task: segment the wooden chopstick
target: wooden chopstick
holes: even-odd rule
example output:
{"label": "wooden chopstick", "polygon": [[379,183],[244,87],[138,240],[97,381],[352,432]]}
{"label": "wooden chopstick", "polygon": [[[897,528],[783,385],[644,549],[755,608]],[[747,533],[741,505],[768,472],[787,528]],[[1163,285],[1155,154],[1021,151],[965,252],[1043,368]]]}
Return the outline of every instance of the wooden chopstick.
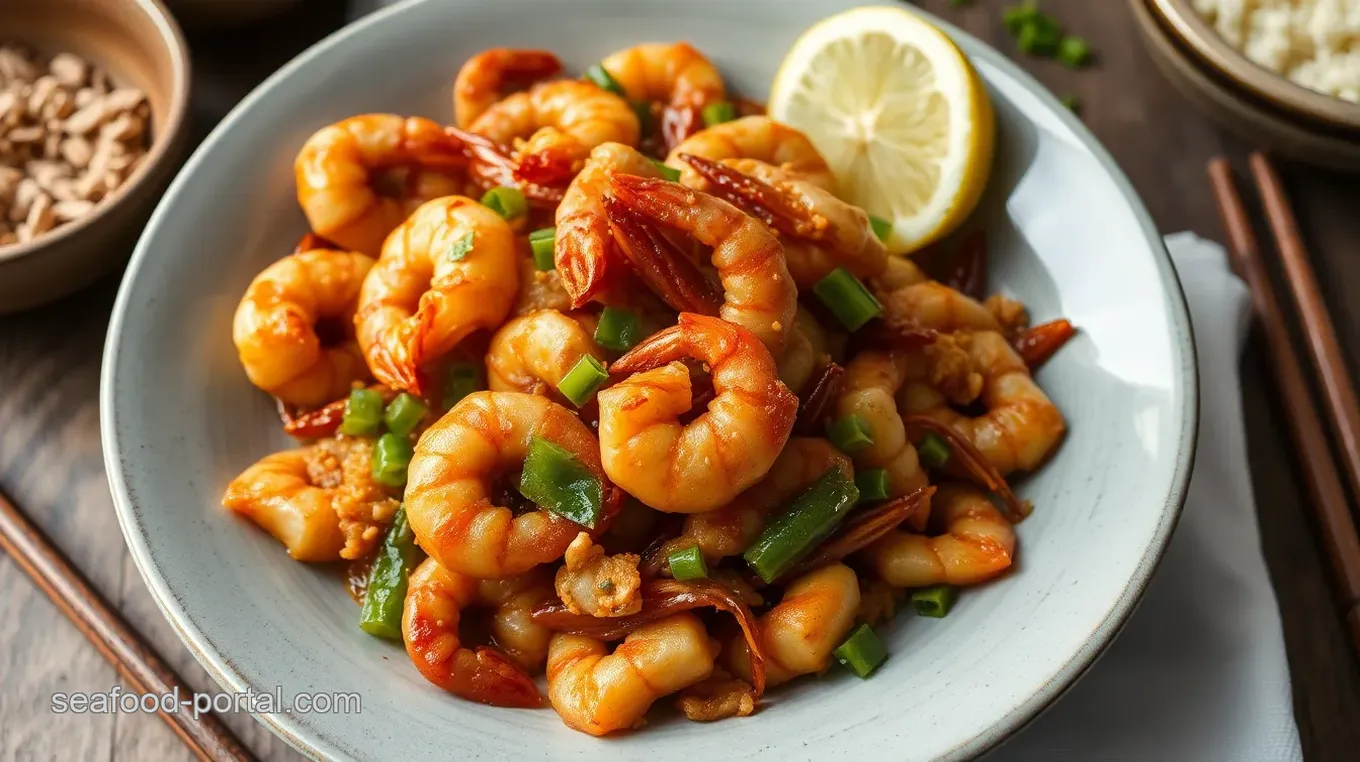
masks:
{"label": "wooden chopstick", "polygon": [[[193,692],[156,653],[121,617],[52,543],[4,494],[0,492],[0,546],[82,632],[137,693],[159,695],[177,692],[182,701],[192,701]],[[195,715],[182,705],[178,711],[157,711],[162,718],[200,760],[207,762],[223,761],[252,762],[255,758],[212,713]]]}
{"label": "wooden chopstick", "polygon": [[1236,189],[1231,168],[1226,159],[1218,158],[1209,163],[1208,172],[1228,240],[1228,247],[1238,271],[1247,282],[1257,317],[1265,337],[1278,394],[1287,412],[1287,420],[1300,465],[1304,471],[1313,509],[1321,529],[1331,568],[1356,648],[1360,650],[1360,542],[1318,413],[1313,406],[1309,389],[1297,355],[1291,343],[1284,317],[1261,258],[1259,247],[1246,210]]}

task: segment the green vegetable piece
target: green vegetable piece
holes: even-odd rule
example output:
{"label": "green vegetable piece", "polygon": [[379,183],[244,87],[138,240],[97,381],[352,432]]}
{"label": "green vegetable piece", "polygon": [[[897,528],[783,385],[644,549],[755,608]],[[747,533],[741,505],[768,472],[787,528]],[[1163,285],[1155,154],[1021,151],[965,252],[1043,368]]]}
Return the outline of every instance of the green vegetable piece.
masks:
{"label": "green vegetable piece", "polygon": [[610,306],[606,306],[601,313],[594,336],[596,343],[603,347],[620,352],[630,350],[641,338],[641,322],[638,315],[630,311]]}
{"label": "green vegetable piece", "polygon": [[856,331],[882,312],[882,306],[860,280],[843,267],[838,267],[815,285],[813,291],[817,296],[849,331]]}
{"label": "green vegetable piece", "polygon": [[921,462],[928,468],[942,468],[949,462],[951,455],[951,449],[948,443],[941,437],[933,432],[927,432],[917,447],[918,454]]}
{"label": "green vegetable piece", "polygon": [[828,437],[832,444],[840,451],[849,455],[853,455],[873,444],[872,431],[867,422],[861,416],[849,415],[835,421],[828,427]]}
{"label": "green vegetable piece", "polygon": [[1041,14],[1022,26],[1017,37],[1017,45],[1021,51],[1031,55],[1040,56],[1051,56],[1057,51],[1062,35],[1061,28],[1050,18]]}
{"label": "green vegetable piece", "polygon": [[644,138],[653,134],[655,128],[653,121],[652,106],[651,102],[639,100],[631,103],[633,109],[639,123],[640,133]]}
{"label": "green vegetable piece", "polygon": [[743,556],[749,567],[765,581],[770,584],[805,557],[833,532],[847,513],[857,502],[859,495],[854,483],[837,468],[833,468],[796,499],[787,511],[770,523]]}
{"label": "green vegetable piece", "polygon": [[1057,48],[1056,57],[1061,63],[1070,68],[1080,68],[1088,63],[1091,57],[1091,49],[1087,41],[1080,37],[1068,35],[1061,38]]}
{"label": "green vegetable piece", "polygon": [[1060,101],[1064,107],[1075,113],[1079,113],[1081,108],[1081,102],[1078,96],[1071,94],[1060,96]]}
{"label": "green vegetable piece", "polygon": [[387,407],[384,413],[383,419],[389,431],[399,436],[408,436],[422,421],[427,411],[427,407],[421,399],[408,393],[400,393]]}
{"label": "green vegetable piece", "polygon": [[877,667],[887,659],[888,654],[878,637],[867,624],[860,624],[839,646],[834,649],[833,654],[839,663],[862,679],[867,679]]}
{"label": "green vegetable piece", "polygon": [[536,230],[530,233],[528,237],[532,252],[533,261],[536,269],[540,271],[551,271],[555,269],[555,237],[556,231],[555,227]]}
{"label": "green vegetable piece", "polygon": [[660,160],[652,159],[653,163],[662,174],[663,179],[672,182],[678,182],[681,176],[681,171],[667,165]]}
{"label": "green vegetable piece", "polygon": [[731,102],[721,101],[703,107],[701,114],[705,126],[710,127],[735,120],[737,116],[736,108]]}
{"label": "green vegetable piece", "polygon": [[519,490],[525,498],[542,507],[589,529],[594,529],[602,511],[603,497],[603,486],[601,481],[566,449],[540,437],[534,437],[531,441],[528,455],[523,463]]}
{"label": "green vegetable piece", "polygon": [[574,405],[579,407],[585,404],[608,377],[608,373],[600,361],[589,355],[583,355],[558,384],[558,390]]}
{"label": "green vegetable piece", "polygon": [[528,207],[526,198],[519,189],[508,186],[498,186],[487,190],[481,199],[481,204],[491,209],[508,221],[524,216],[527,212]]}
{"label": "green vegetable piece", "polygon": [[401,622],[410,573],[417,563],[420,553],[405,515],[404,508],[399,508],[370,569],[359,624],[362,630],[375,636],[398,641],[402,640]]}
{"label": "green vegetable piece", "polygon": [[447,370],[442,401],[444,409],[450,409],[468,395],[483,389],[479,370],[477,366],[469,363],[456,363],[450,365]]}
{"label": "green vegetable piece", "polygon": [[855,483],[859,493],[860,502],[875,502],[887,500],[890,494],[889,476],[887,470],[883,468],[870,468],[855,471]]}
{"label": "green vegetable piece", "polygon": [[454,262],[462,260],[467,254],[471,252],[474,244],[474,233],[469,232],[449,245],[445,251],[444,256],[447,261]]}
{"label": "green vegetable piece", "polygon": [[594,64],[587,69],[585,73],[585,78],[593,82],[600,87],[605,90],[621,96],[625,95],[624,87],[600,64]]}
{"label": "green vegetable piece", "polygon": [[957,599],[957,588],[947,585],[939,585],[914,591],[911,596],[911,602],[919,615],[937,618],[941,618],[947,615]]}
{"label": "green vegetable piece", "polygon": [[668,564],[674,579],[681,581],[706,578],[708,573],[703,556],[696,545],[672,551],[668,556]]}
{"label": "green vegetable piece", "polygon": [[340,433],[351,436],[373,437],[379,433],[383,415],[383,401],[380,392],[364,389],[353,389],[347,401],[341,424],[338,429]]}
{"label": "green vegetable piece", "polygon": [[379,437],[373,449],[371,469],[373,480],[381,485],[392,488],[401,488],[405,486],[408,466],[413,456],[413,446],[407,437],[388,432]]}
{"label": "green vegetable piece", "polygon": [[1003,9],[1002,16],[1002,23],[1012,36],[1018,36],[1024,26],[1038,18],[1041,14],[1034,0],[1027,0],[1017,5]]}
{"label": "green vegetable piece", "polygon": [[885,242],[889,239],[893,231],[893,223],[889,221],[874,215],[868,215],[872,230],[876,236],[880,241]]}

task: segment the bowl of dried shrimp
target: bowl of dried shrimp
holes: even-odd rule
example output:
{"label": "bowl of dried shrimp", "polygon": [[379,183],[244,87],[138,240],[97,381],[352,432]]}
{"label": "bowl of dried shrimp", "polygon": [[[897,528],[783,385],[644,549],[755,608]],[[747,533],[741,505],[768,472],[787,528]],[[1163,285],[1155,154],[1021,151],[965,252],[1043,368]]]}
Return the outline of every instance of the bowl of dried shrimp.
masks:
{"label": "bowl of dried shrimp", "polygon": [[1171,534],[1187,485],[1196,423],[1195,356],[1182,294],[1159,236],[1129,184],[1094,138],[1045,90],[984,44],[922,13],[840,2],[414,0],[377,13],[323,41],[260,85],[195,152],[154,214],[123,281],[106,344],[101,402],[104,453],[123,532],[151,592],[197,658],[226,689],[267,695],[248,708],[273,731],[314,759],[822,758],[843,753],[917,760],[973,758],[1019,730],[1092,665],[1135,606]]}

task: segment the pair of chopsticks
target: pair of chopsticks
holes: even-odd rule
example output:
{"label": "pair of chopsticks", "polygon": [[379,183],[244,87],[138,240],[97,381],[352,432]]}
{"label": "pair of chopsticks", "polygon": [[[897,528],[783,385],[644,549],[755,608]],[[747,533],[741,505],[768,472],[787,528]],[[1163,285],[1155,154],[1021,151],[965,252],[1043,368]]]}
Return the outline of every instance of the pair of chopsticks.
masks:
{"label": "pair of chopsticks", "polygon": [[[1314,408],[1308,383],[1290,338],[1288,326],[1268,276],[1253,229],[1226,159],[1218,158],[1209,163],[1208,172],[1224,226],[1236,271],[1246,280],[1267,345],[1277,391],[1286,410],[1289,428],[1323,539],[1334,580],[1355,646],[1360,651],[1360,540],[1318,411]],[[1250,155],[1250,166],[1298,313],[1308,354],[1321,389],[1328,423],[1353,497],[1360,502],[1360,408],[1293,212],[1278,174],[1269,159],[1260,152]]]}
{"label": "pair of chopsticks", "polygon": [[[82,632],[137,693],[160,695],[177,691],[182,700],[192,700],[193,692],[87,581],[71,563],[51,542],[4,494],[0,492],[0,546]],[[203,713],[197,717],[184,706],[178,711],[158,713],[196,756],[205,762],[252,762],[255,758],[212,713]]]}

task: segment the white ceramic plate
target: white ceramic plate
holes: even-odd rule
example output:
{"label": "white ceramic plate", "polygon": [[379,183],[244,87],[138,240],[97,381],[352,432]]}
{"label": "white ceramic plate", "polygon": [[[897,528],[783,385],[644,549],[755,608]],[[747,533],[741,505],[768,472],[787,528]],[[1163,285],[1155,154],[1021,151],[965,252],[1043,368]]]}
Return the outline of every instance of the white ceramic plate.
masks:
{"label": "white ceramic plate", "polygon": [[735,91],[762,98],[786,47],[805,27],[853,2],[766,0],[580,0],[426,0],[381,11],[319,44],[265,82],[217,128],[184,168],[154,215],[127,271],[110,326],[101,394],[104,454],[121,523],[137,564],[163,610],[206,669],[232,690],[359,693],[361,714],[264,713],[260,720],[317,759],[802,759],[844,754],[917,760],[971,757],[990,747],[1034,717],[1094,661],[1134,607],[1173,529],[1188,478],[1196,418],[1195,361],[1183,299],[1160,238],[1125,178],[1085,129],[1054,98],[995,51],[942,23],[972,57],[996,102],[1000,144],[993,183],[980,212],[991,242],[993,286],[1024,299],[1038,320],[1068,316],[1082,331],[1038,376],[1067,415],[1072,433],[1056,457],[1020,490],[1038,509],[1022,526],[1018,566],[1004,579],[966,595],[943,621],[903,615],[884,634],[893,657],[867,682],[839,670],[777,690],[754,718],[695,725],[665,712],[643,731],[601,741],[566,729],[554,712],[496,709],[458,700],[420,679],[398,645],[365,636],[355,625],[357,610],[333,575],[290,561],[274,540],[227,514],[217,505],[224,485],[250,461],[287,446],[270,400],[250,386],[229,340],[233,308],[254,273],[291,248],[305,228],[294,198],[291,160],[307,136],[321,125],[360,112],[396,111],[449,119],[451,78],[466,57],[491,45],[542,47],[556,50],[576,72],[615,49],[654,39],[688,39],[714,58]]}

